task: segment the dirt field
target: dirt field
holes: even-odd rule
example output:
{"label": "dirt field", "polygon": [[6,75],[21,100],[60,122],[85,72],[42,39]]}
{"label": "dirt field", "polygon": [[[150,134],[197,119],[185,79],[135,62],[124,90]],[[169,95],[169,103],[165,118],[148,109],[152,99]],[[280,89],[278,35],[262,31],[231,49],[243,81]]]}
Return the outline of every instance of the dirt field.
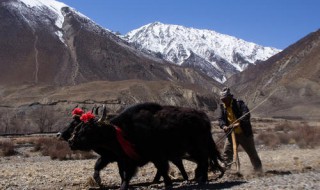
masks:
{"label": "dirt field", "polygon": [[[211,173],[209,175],[210,180],[207,184],[200,186],[191,181],[191,182],[182,181],[182,178],[176,168],[172,165],[170,174],[175,178],[173,189],[320,189],[320,147],[318,146],[311,149],[307,148],[300,149],[296,144],[290,144],[272,147],[259,144],[257,149],[263,164],[264,172],[260,175],[256,175],[252,173],[252,168],[248,156],[243,152],[239,153],[241,165],[241,176],[234,174],[235,168],[228,170],[223,178],[216,180],[216,175]],[[84,160],[69,160],[63,161],[53,160],[48,156],[44,156],[38,151],[33,151],[34,147],[29,144],[24,144],[16,148],[17,154],[6,157],[0,157],[0,189],[12,190],[21,189],[36,189],[34,190],[59,189],[75,190],[82,189],[98,189],[91,179],[96,158]],[[151,163],[139,169],[135,177],[131,181],[132,189],[164,189],[163,183],[155,184],[151,183],[155,174],[155,168]],[[117,165],[114,162],[105,168],[101,173],[102,182],[104,187],[100,189],[118,189],[120,182]],[[195,166],[192,162],[183,161],[190,179],[192,180]],[[262,127],[259,130],[269,130]],[[1,136],[0,140],[4,140]]]}

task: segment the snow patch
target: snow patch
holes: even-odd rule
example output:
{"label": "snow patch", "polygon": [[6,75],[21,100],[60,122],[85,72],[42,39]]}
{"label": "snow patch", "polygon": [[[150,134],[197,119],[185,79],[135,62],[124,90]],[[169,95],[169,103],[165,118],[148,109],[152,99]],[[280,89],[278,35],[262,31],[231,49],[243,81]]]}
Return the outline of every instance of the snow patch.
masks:
{"label": "snow patch", "polygon": [[[251,42],[248,42],[229,35],[221,34],[211,30],[190,28],[178,25],[172,25],[155,22],[156,23],[151,23],[129,32],[123,37],[128,41],[138,45],[139,49],[143,49],[162,54],[165,59],[176,64],[181,65],[190,56],[191,52],[195,53],[198,56],[211,63],[217,70],[224,71],[227,69],[221,68],[217,62],[217,58],[223,61],[225,66],[229,68],[235,68],[240,72],[247,68],[248,64],[253,64],[257,61],[264,61],[275,54],[280,52],[282,50],[270,47],[264,47]],[[240,56],[240,60],[234,60],[236,56]],[[224,79],[220,79],[219,82],[226,80]],[[217,80],[218,78],[212,77]]]}
{"label": "snow patch", "polygon": [[64,17],[61,12],[61,8],[65,7],[69,7],[67,5],[61,2],[56,1],[52,0],[19,0],[28,6],[32,8],[33,7],[38,7],[40,8],[44,6],[48,8],[52,11],[56,13],[58,17],[55,23],[58,28],[62,28],[62,25],[64,21]]}

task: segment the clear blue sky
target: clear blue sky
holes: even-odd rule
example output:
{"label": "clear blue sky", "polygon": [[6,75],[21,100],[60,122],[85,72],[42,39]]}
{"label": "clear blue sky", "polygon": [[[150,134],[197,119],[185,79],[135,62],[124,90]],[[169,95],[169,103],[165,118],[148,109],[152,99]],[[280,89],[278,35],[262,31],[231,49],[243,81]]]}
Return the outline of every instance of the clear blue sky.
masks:
{"label": "clear blue sky", "polygon": [[158,21],[167,24],[173,24],[196,28],[213,30],[220,33],[237,37],[247,41],[256,43],[260,45],[273,47],[283,49],[287,47],[313,31],[320,29],[320,0],[58,0],[74,8],[105,28],[125,34],[130,31],[152,22]]}

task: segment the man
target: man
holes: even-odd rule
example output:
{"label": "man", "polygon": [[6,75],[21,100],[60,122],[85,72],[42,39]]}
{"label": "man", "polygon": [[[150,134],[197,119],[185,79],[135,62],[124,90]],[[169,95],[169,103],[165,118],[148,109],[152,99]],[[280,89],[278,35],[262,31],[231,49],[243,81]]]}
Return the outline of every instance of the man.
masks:
{"label": "man", "polygon": [[[252,129],[249,110],[245,103],[241,100],[234,99],[231,93],[229,88],[224,87],[220,94],[220,98],[222,102],[220,106],[219,127],[224,130],[228,135],[224,147],[223,156],[225,160],[225,166],[229,166],[232,161],[233,157],[233,148],[232,143],[231,130],[234,130],[235,133],[237,146],[240,144],[248,155],[253,166],[256,172],[262,172],[262,164],[260,159],[255,148]],[[238,118],[243,117],[240,119]]]}

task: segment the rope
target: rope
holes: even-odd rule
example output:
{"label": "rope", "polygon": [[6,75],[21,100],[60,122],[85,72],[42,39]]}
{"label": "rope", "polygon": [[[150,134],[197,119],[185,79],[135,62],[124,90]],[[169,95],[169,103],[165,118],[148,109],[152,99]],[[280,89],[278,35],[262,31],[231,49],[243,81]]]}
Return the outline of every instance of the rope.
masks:
{"label": "rope", "polygon": [[237,119],[232,123],[228,126],[227,127],[231,129],[217,141],[216,144],[218,144],[222,142],[222,140],[226,139],[229,134],[234,130],[234,126],[233,125],[237,122],[244,118],[247,115],[252,112],[260,106],[270,98],[277,89],[276,89],[270,93],[269,96],[262,101],[252,109]]}

